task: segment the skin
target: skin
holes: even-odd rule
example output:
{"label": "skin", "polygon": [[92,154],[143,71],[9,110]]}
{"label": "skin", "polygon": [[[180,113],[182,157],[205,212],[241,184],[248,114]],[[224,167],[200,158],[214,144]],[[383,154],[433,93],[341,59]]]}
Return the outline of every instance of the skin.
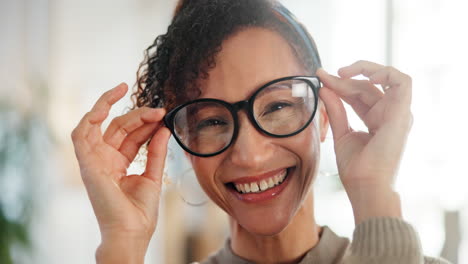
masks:
{"label": "skin", "polygon": [[[189,157],[201,184],[212,200],[230,215],[232,249],[240,256],[259,263],[294,263],[319,241],[319,227],[314,223],[313,194],[309,190],[315,176],[319,150],[318,141],[324,139],[329,121],[333,133],[339,173],[353,208],[356,225],[372,217],[401,217],[400,199],[393,186],[406,140],[412,121],[410,109],[411,97],[411,78],[395,69],[365,61],[360,61],[339,70],[339,76],[330,75],[321,69],[317,73],[324,85],[319,92],[324,105],[319,108],[320,123],[314,123],[298,135],[281,139],[267,137],[255,130],[242,111],[240,113],[240,134],[234,145],[224,153],[210,158]],[[111,106],[125,95],[128,88],[124,83],[102,95],[90,112],[86,114],[72,133],[72,138],[85,185],[100,227],[102,241],[96,253],[97,263],[143,263],[148,244],[157,224],[159,199],[164,163],[170,131],[160,125],[165,109],[141,108],[114,119],[103,134],[100,126],[107,117]],[[244,100],[267,81],[280,77],[306,73],[299,66],[286,41],[277,34],[265,29],[251,28],[242,31],[225,41],[216,66],[202,85],[202,97],[218,98],[230,102]],[[223,182],[244,176],[254,175],[285,166],[296,166],[288,186],[279,196],[262,204],[247,205],[234,199],[227,193]],[[141,145],[154,134],[148,149],[148,160],[145,172],[141,175],[127,175],[126,171]],[[353,131],[348,122],[342,100],[351,105],[367,126],[368,132]],[[354,80],[350,78],[362,74],[369,80]],[[390,87],[384,93],[376,85]]]}

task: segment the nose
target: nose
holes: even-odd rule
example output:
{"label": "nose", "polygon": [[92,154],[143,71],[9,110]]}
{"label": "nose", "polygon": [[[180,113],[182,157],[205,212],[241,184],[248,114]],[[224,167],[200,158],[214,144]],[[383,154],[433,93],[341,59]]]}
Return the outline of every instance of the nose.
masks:
{"label": "nose", "polygon": [[273,150],[272,138],[269,137],[258,131],[250,121],[248,117],[244,111],[239,111],[239,131],[236,139],[232,146],[229,155],[230,161],[236,166],[248,169],[260,169],[265,166],[267,162],[272,160]]}

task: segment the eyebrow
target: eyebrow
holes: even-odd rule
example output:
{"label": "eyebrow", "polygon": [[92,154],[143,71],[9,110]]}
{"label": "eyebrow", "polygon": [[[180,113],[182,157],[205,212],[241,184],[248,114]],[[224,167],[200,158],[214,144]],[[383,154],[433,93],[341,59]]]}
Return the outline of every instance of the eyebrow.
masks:
{"label": "eyebrow", "polygon": [[[254,94],[260,89],[265,87],[265,85],[273,80],[278,80],[276,79],[284,78],[290,76],[303,76],[301,75],[307,76],[303,74],[292,74],[290,75],[286,75],[282,77],[278,77],[270,78],[266,81],[265,81],[261,83],[263,84],[259,85],[242,100],[229,101],[223,98],[209,97],[208,97],[201,96],[195,99],[212,99],[221,100],[229,103],[232,104],[236,103],[240,101],[245,101],[251,99]],[[274,86],[280,86],[281,83],[283,83],[283,81],[279,81],[279,82],[271,84],[268,86],[266,87],[270,87],[280,89],[277,87]],[[200,93],[203,94],[203,93],[204,92]]]}
{"label": "eyebrow", "polygon": [[[266,86],[261,86],[261,87],[254,91],[254,93],[260,89],[262,88],[266,88],[266,89],[274,91],[275,90],[279,90],[284,88],[281,87],[285,87],[290,88],[286,85],[283,85],[282,82],[278,82],[280,83],[274,83],[270,85],[265,87]],[[260,98],[266,94],[264,92],[263,94],[259,94],[256,98]],[[250,95],[249,100],[251,97]]]}

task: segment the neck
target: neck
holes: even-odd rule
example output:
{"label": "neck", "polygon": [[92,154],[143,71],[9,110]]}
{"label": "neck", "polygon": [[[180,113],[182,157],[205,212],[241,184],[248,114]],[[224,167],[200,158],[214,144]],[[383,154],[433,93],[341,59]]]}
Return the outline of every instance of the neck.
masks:
{"label": "neck", "polygon": [[312,191],[309,193],[303,204],[287,227],[278,234],[271,236],[263,236],[250,233],[237,223],[234,219],[230,218],[231,240],[231,248],[235,254],[256,263],[298,263],[306,253],[318,243],[320,229],[315,222]]}

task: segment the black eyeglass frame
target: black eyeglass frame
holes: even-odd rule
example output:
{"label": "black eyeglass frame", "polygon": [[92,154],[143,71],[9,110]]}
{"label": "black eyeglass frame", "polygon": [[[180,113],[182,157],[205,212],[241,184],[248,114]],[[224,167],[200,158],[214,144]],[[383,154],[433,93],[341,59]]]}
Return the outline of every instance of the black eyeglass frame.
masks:
{"label": "black eyeglass frame", "polygon": [[[244,108],[250,121],[258,131],[266,135],[277,138],[291,137],[301,132],[306,128],[307,128],[312,121],[317,111],[319,90],[321,86],[320,79],[316,76],[289,76],[270,81],[262,86],[251,96],[247,99],[232,104],[222,100],[211,98],[202,98],[186,102],[176,107],[164,116],[164,123],[167,128],[169,128],[174,137],[178,143],[184,150],[193,155],[201,157],[211,157],[222,153],[232,145],[238,136],[239,128],[238,111]],[[307,122],[299,129],[290,134],[278,135],[268,132],[259,125],[254,116],[254,112],[253,108],[256,96],[262,91],[273,84],[289,80],[300,80],[306,82],[312,88],[314,95],[315,106],[311,116]],[[189,149],[176,134],[174,124],[174,120],[179,110],[182,109],[188,105],[201,102],[215,102],[226,107],[232,115],[234,124],[234,130],[230,142],[224,147],[217,152],[206,154],[197,153]]]}

